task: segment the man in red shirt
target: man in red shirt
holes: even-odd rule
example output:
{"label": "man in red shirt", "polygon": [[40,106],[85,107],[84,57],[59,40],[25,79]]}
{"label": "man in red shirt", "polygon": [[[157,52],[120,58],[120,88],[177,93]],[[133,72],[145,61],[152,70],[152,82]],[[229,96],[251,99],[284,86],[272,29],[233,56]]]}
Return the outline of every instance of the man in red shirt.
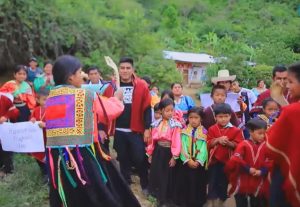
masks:
{"label": "man in red shirt", "polygon": [[[273,69],[272,75],[273,77],[273,85],[278,85],[282,88],[279,88],[279,90],[283,92],[284,97],[288,103],[291,103],[295,102],[295,99],[291,98],[289,95],[287,87],[287,78],[288,74],[287,69],[284,65],[276,65]],[[259,95],[257,100],[254,104],[252,109],[250,113],[252,114],[256,114],[261,112],[262,110],[262,104],[265,99],[271,97],[271,90],[269,89]],[[276,100],[275,96],[274,98],[273,96],[272,98]]]}

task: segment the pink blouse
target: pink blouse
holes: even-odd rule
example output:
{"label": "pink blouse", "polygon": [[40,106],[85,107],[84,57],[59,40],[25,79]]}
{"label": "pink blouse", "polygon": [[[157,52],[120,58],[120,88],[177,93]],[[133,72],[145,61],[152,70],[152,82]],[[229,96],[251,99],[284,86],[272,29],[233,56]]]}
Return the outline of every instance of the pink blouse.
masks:
{"label": "pink blouse", "polygon": [[170,142],[170,146],[172,155],[177,158],[180,154],[181,148],[181,141],[180,137],[181,129],[182,127],[180,123],[174,119],[167,120],[163,120],[161,119],[156,121],[152,124],[151,135],[151,142],[148,146],[146,152],[147,150],[147,155],[150,156],[152,155],[155,148],[155,146],[159,141]]}

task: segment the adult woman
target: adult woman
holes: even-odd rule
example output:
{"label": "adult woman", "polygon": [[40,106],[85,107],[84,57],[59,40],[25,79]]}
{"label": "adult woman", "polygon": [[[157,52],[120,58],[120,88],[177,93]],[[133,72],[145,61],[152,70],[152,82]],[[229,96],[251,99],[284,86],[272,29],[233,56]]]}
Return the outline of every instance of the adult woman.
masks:
{"label": "adult woman", "polygon": [[33,84],[35,91],[38,92],[42,89],[49,90],[51,90],[52,87],[53,89],[54,83],[52,71],[52,68],[53,66],[51,62],[45,62],[44,65],[44,73],[35,78]]}
{"label": "adult woman", "polygon": [[257,97],[262,93],[266,91],[267,90],[265,84],[263,80],[258,80],[257,83],[257,87],[253,88],[252,90],[253,92],[256,96]]}
{"label": "adult woman", "polygon": [[183,93],[183,89],[182,84],[178,83],[173,83],[171,86],[172,91],[174,95],[175,107],[176,110],[178,110],[182,111],[185,119],[187,118],[187,114],[188,110],[194,107],[195,105],[194,101],[193,100],[190,96],[184,96]]}
{"label": "adult woman", "polygon": [[97,122],[105,124],[120,115],[124,108],[122,101],[122,91],[117,91],[114,97],[106,99],[97,96],[94,92],[79,88],[83,82],[81,74],[81,64],[77,58],[70,56],[61,56],[55,63],[53,69],[53,74],[56,85],[50,92],[49,96],[46,103],[46,122],[47,142],[46,146],[47,162],[47,166],[50,172],[50,207],[57,207],[65,206],[80,207],[84,206],[95,207],[113,207],[140,206],[127,184],[115,167],[110,161],[110,157],[104,154],[99,144],[98,135]]}
{"label": "adult woman", "polygon": [[27,77],[27,72],[25,66],[21,65],[19,65],[15,68],[14,73],[14,78],[16,79],[7,82],[0,88],[0,92],[12,94],[14,98],[13,102],[14,104],[20,112],[20,114],[17,121],[20,122],[29,120],[30,112],[30,110],[34,108],[36,104],[34,93],[29,84],[25,81]]}

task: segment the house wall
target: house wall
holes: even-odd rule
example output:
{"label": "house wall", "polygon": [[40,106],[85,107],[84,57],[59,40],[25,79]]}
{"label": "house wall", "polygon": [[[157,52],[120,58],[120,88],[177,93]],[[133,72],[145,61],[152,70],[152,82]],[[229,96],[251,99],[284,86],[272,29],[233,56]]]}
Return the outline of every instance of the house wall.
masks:
{"label": "house wall", "polygon": [[176,62],[177,69],[181,72],[182,76],[183,84],[200,84],[205,77],[205,71],[207,64],[197,63],[190,63],[180,62]]}

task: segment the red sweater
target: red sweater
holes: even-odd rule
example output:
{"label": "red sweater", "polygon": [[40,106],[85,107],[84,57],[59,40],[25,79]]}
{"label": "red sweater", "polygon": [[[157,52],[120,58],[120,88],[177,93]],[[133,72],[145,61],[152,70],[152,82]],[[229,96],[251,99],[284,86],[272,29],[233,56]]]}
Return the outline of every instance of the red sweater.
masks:
{"label": "red sweater", "polygon": [[13,122],[16,121],[19,115],[19,110],[15,107],[10,99],[3,95],[0,95],[0,117],[4,116],[5,117],[8,119]]}
{"label": "red sweater", "polygon": [[282,108],[282,112],[280,116],[273,126],[269,129],[267,142],[268,152],[274,161],[275,165],[279,166],[284,178],[283,190],[286,194],[287,199],[293,207],[299,207],[300,205],[300,149],[299,151],[300,141],[299,137],[300,133],[299,121],[300,113],[300,103],[298,102]]}
{"label": "red sweater", "polygon": [[[267,158],[266,153],[267,148],[265,142],[261,143],[255,143],[251,140],[243,140],[237,147],[233,155],[230,160],[226,165],[225,171],[227,172],[231,186],[230,194],[234,192],[243,194],[260,195],[266,195],[268,190],[267,174],[271,166],[271,161]],[[262,171],[262,176],[252,176],[249,171],[251,167]]]}
{"label": "red sweater", "polygon": [[223,128],[217,124],[216,124],[212,126],[211,126],[208,131],[207,142],[209,154],[209,164],[212,164],[218,161],[219,162],[226,163],[229,159],[233,151],[233,149],[227,147],[222,145],[218,144],[213,147],[211,145],[214,140],[222,136],[227,136],[229,140],[229,141],[233,142],[237,144],[244,140],[244,138],[242,132],[239,128],[232,126],[234,127]]}
{"label": "red sweater", "polygon": [[[31,118],[35,118],[37,122],[38,121],[42,121],[45,122],[45,107],[37,106],[39,107],[34,108],[33,112],[32,110]],[[45,162],[45,157],[46,157],[44,152],[37,152],[35,153],[31,153],[32,156],[36,159],[42,162]],[[46,144],[46,130],[44,129],[43,128],[44,145]]]}

